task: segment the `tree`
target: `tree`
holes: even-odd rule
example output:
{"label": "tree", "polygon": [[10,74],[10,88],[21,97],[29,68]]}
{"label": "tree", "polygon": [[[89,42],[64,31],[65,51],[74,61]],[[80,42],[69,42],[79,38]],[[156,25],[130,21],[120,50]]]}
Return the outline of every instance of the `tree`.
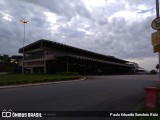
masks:
{"label": "tree", "polygon": [[11,57],[8,57],[10,56],[6,54],[2,55],[0,53],[0,63],[10,63],[11,61]]}
{"label": "tree", "polygon": [[157,71],[159,68],[159,64],[157,64],[156,67]]}
{"label": "tree", "polygon": [[158,72],[154,69],[150,71],[150,74],[156,74]]}
{"label": "tree", "polygon": [[16,63],[12,62],[12,57],[8,56],[10,55],[5,54],[1,55],[0,53],[0,72],[14,72],[17,68],[17,67]]}

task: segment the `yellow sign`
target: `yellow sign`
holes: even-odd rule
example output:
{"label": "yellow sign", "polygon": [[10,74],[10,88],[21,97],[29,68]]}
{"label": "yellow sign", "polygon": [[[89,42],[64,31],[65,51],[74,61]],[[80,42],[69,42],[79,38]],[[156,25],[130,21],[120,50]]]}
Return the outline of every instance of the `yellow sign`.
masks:
{"label": "yellow sign", "polygon": [[154,46],[160,44],[160,31],[152,33],[152,45]]}
{"label": "yellow sign", "polygon": [[160,52],[160,44],[153,46],[154,54],[156,52]]}

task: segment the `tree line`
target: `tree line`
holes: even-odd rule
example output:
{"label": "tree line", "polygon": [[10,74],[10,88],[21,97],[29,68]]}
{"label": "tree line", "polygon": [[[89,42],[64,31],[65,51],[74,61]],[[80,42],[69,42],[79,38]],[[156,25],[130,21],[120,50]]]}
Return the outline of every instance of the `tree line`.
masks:
{"label": "tree line", "polygon": [[13,58],[6,54],[1,55],[3,54],[0,54],[0,72],[9,72],[9,73],[17,71],[18,65],[15,60],[11,59]]}
{"label": "tree line", "polygon": [[9,55],[5,54],[1,55],[0,53],[0,63],[11,63],[12,59]]}

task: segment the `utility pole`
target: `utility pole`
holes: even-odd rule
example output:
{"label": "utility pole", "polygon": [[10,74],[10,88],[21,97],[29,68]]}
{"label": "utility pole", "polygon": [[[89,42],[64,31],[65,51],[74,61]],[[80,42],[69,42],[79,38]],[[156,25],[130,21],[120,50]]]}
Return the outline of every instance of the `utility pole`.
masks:
{"label": "utility pole", "polygon": [[[159,0],[156,0],[156,16],[158,19],[159,15]],[[160,66],[160,52],[158,52],[159,64]],[[158,73],[159,77],[159,82],[160,80],[160,67],[159,70],[159,75]],[[160,31],[160,30],[157,30],[157,32]]]}

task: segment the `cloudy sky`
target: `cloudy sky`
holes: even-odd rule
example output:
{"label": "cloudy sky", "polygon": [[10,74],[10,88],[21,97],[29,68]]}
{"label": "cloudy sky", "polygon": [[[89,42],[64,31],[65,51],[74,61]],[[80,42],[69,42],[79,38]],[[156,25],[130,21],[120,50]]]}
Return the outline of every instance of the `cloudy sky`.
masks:
{"label": "cloudy sky", "polygon": [[151,42],[151,33],[155,32],[151,27],[152,20],[156,17],[155,12],[155,0],[0,0],[0,54],[6,54],[13,55],[18,54],[18,50],[23,44],[23,25],[19,22],[24,19],[30,21],[26,26],[26,38],[25,45],[31,43],[40,39],[46,39],[77,47],[99,53],[107,55],[111,55],[116,57],[138,63],[142,67],[148,70],[153,69],[158,62],[158,57],[157,53],[153,53]]}

